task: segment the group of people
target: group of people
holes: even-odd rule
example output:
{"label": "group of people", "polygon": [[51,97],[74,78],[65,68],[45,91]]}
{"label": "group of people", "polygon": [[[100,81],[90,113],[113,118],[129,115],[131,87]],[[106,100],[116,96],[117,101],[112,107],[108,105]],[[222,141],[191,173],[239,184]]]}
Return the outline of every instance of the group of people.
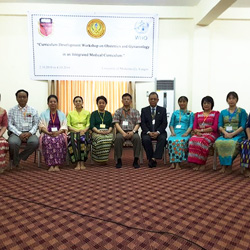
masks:
{"label": "group of people", "polygon": [[[128,140],[132,141],[134,154],[133,167],[137,168],[141,167],[138,162],[142,144],[146,152],[149,168],[157,167],[157,159],[161,159],[167,142],[171,169],[181,169],[181,162],[186,161],[196,164],[193,170],[200,170],[204,169],[211,145],[214,145],[218,153],[221,166],[221,172],[232,171],[232,164],[238,153],[241,152],[241,165],[245,170],[245,176],[250,177],[249,165],[250,151],[250,118],[247,122],[247,114],[244,109],[237,107],[238,97],[237,93],[233,92],[228,93],[226,100],[230,107],[220,112],[213,110],[214,104],[213,98],[209,96],[204,97],[201,102],[202,111],[195,114],[187,109],[188,97],[182,96],[178,99],[179,109],[172,114],[169,126],[171,134],[167,141],[166,128],[168,124],[166,108],[157,106],[159,100],[157,92],[151,92],[148,100],[150,105],[141,109],[141,116],[138,110],[131,108],[132,96],[126,92],[122,97],[123,107],[117,110],[113,116],[110,112],[105,110],[107,103],[106,97],[100,96],[96,98],[97,110],[91,113],[83,108],[83,99],[80,95],[73,98],[75,109],[66,115],[58,109],[58,96],[50,95],[47,100],[48,109],[39,116],[37,111],[28,105],[28,91],[21,89],[16,92],[16,99],[18,104],[9,111],[8,116],[4,109],[0,108],[0,173],[2,173],[6,164],[5,155],[9,149],[12,165],[18,167],[21,160],[25,160],[40,146],[49,171],[59,171],[66,158],[67,152],[72,163],[76,163],[75,170],[85,169],[85,163],[92,144],[92,160],[101,163],[106,163],[114,140],[114,149],[117,160],[115,168],[122,168],[122,154],[124,141]],[[8,143],[2,136],[8,128]],[[25,146],[23,151],[19,152],[21,144]],[[35,136],[38,128],[41,137]],[[141,138],[137,132],[141,128]]]}
{"label": "group of people", "polygon": [[223,110],[220,112],[213,110],[214,104],[213,98],[209,96],[204,97],[201,102],[202,111],[195,114],[187,110],[188,98],[183,96],[178,99],[178,102],[180,109],[174,112],[171,118],[170,125],[171,135],[168,140],[169,153],[171,165],[171,168],[175,168],[180,169],[180,163],[186,160],[191,163],[195,164],[194,170],[204,170],[207,159],[209,154],[209,150],[212,145],[217,152],[219,157],[220,164],[222,167],[220,171],[221,173],[232,172],[232,165],[234,160],[239,153],[241,153],[241,167],[244,167],[244,173],[246,177],[250,177],[249,165],[250,149],[250,121],[245,110],[239,107],[237,107],[238,97],[237,93],[232,91],[228,93],[226,100],[228,104],[228,108]]}

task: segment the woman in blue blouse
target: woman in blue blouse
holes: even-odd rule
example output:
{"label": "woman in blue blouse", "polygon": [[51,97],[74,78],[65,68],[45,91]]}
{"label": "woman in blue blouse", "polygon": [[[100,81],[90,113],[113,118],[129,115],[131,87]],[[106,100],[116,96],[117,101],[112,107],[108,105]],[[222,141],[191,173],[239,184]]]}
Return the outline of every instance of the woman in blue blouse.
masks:
{"label": "woman in blue blouse", "polygon": [[172,115],[169,127],[170,127],[171,135],[168,140],[169,158],[170,158],[171,166],[170,168],[175,169],[173,168],[179,169],[181,168],[180,164],[181,162],[187,160],[186,153],[188,146],[188,141],[191,136],[190,133],[192,129],[193,125],[194,116],[192,112],[187,110],[188,98],[184,96],[180,96],[178,100],[178,104],[180,108],[180,109],[175,111]]}
{"label": "woman in blue blouse", "polygon": [[226,99],[229,106],[228,108],[224,110],[220,113],[218,126],[220,131],[222,135],[216,140],[215,145],[216,149],[218,153],[221,166],[222,166],[221,173],[225,173],[225,171],[232,172],[232,165],[233,161],[239,153],[239,143],[245,138],[245,134],[244,130],[246,126],[247,114],[245,110],[236,106],[238,101],[238,97],[237,93],[233,92],[229,92]]}

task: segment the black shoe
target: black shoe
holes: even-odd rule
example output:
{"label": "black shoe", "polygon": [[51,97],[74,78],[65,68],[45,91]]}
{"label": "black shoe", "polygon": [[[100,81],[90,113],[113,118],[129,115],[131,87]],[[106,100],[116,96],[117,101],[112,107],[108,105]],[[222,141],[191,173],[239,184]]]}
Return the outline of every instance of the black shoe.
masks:
{"label": "black shoe", "polygon": [[121,168],[122,167],[122,163],[121,159],[118,159],[116,166],[116,168]]}
{"label": "black shoe", "polygon": [[151,159],[150,159],[148,163],[149,168],[153,168],[156,167],[157,163],[155,160]]}
{"label": "black shoe", "polygon": [[133,162],[133,167],[137,169],[138,168],[140,168],[140,164],[139,166],[138,162]]}
{"label": "black shoe", "polygon": [[138,157],[135,157],[133,163],[133,167],[136,168],[140,168],[140,165],[138,163]]}

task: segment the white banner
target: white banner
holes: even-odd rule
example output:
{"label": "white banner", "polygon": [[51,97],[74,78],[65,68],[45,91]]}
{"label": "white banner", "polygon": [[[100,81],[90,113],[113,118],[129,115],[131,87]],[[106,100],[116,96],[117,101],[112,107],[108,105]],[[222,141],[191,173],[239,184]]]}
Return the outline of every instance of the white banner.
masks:
{"label": "white banner", "polygon": [[35,80],[86,79],[117,79],[143,81],[153,81],[156,77],[156,60],[157,48],[158,26],[158,15],[126,14],[59,14],[33,12],[29,12],[28,16],[31,50],[31,78]]}

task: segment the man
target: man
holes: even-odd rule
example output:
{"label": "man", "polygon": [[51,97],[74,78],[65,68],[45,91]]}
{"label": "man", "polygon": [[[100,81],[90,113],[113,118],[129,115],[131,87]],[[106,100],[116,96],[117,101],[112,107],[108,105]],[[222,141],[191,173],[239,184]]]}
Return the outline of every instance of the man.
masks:
{"label": "man", "polygon": [[[142,143],[146,152],[147,157],[148,161],[148,166],[151,168],[156,167],[157,164],[156,159],[162,159],[162,157],[166,143],[167,133],[166,134],[167,121],[166,108],[161,107],[156,105],[159,100],[157,92],[151,92],[149,96],[149,102],[150,106],[141,109],[141,113]],[[155,152],[153,149],[152,140],[156,140],[157,142]]]}
{"label": "man", "polygon": [[132,102],[132,97],[130,94],[127,93],[123,94],[122,99],[123,107],[117,110],[116,111],[113,118],[113,122],[117,131],[116,138],[115,137],[114,147],[115,153],[117,157],[117,161],[116,168],[121,168],[122,166],[121,155],[122,157],[123,144],[125,140],[130,140],[133,144],[134,158],[133,167],[135,168],[139,168],[138,160],[139,158],[141,147],[141,142],[140,138],[138,134],[138,128],[139,130],[141,120],[139,111],[130,107],[130,106]]}
{"label": "man", "polygon": [[[18,166],[20,160],[25,160],[37,149],[39,145],[39,141],[37,136],[35,135],[38,127],[38,112],[33,108],[27,105],[28,99],[28,91],[21,89],[16,92],[16,99],[19,104],[9,110],[8,119],[8,128],[10,136],[8,140],[9,144],[10,153],[10,157],[13,161],[13,166]],[[19,154],[19,149],[22,143],[23,142],[27,143],[25,149]]]}

